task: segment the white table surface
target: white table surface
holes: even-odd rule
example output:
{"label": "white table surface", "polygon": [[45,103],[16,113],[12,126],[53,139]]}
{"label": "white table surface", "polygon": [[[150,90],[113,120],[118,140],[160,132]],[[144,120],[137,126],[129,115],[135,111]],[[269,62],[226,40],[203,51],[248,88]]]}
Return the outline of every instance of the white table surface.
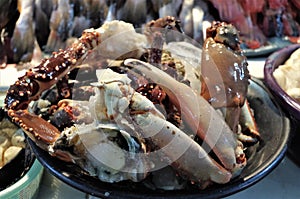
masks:
{"label": "white table surface", "polygon": [[[228,199],[233,199],[254,198],[258,199],[262,198],[283,199],[287,199],[300,198],[300,168],[295,164],[287,157],[285,157],[278,167],[275,168],[270,174],[254,185],[250,187],[245,190],[225,198]],[[75,189],[64,183],[50,174],[45,170],[41,184],[39,194],[37,198],[40,199],[63,199],[67,198],[78,199],[93,198],[93,197]],[[257,58],[255,59],[249,59],[249,66],[248,66],[251,76],[259,78],[263,78],[263,70],[264,58]],[[6,75],[15,70],[13,68],[9,68],[5,70],[0,70],[0,85],[9,85],[14,82],[15,76]]]}

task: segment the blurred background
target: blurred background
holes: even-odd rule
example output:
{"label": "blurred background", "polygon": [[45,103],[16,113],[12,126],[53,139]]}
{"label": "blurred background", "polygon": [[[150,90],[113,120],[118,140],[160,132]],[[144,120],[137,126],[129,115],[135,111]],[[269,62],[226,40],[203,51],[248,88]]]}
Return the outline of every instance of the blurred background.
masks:
{"label": "blurred background", "polygon": [[79,37],[84,29],[100,27],[105,21],[110,21],[116,19],[132,23],[136,27],[142,27],[145,23],[158,18],[170,15],[175,17],[181,21],[181,25],[185,34],[202,44],[203,40],[203,28],[204,22],[210,22],[214,20],[219,20],[229,22],[236,26],[240,32],[243,49],[255,49],[272,44],[269,39],[275,37],[277,41],[285,40],[294,43],[298,42],[300,31],[300,4],[299,0],[188,0],[21,0],[0,0],[0,29],[1,33],[0,48],[0,65],[4,68],[6,64],[35,61],[39,61],[42,53],[49,53],[65,47]]}

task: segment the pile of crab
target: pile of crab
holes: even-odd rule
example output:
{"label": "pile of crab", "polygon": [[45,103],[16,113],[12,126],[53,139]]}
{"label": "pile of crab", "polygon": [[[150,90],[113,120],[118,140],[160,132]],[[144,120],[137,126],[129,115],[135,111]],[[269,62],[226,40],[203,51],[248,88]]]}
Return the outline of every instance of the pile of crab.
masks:
{"label": "pile of crab", "polygon": [[[152,187],[163,189],[181,189],[188,184],[194,184],[203,189],[214,183],[224,184],[240,174],[247,163],[245,149],[259,142],[259,134],[246,98],[250,76],[247,69],[247,60],[240,49],[238,31],[230,24],[215,22],[206,30],[206,38],[202,48],[198,47],[182,33],[179,20],[169,16],[148,23],[143,30],[134,29],[131,24],[120,21],[107,22],[97,29],[86,29],[78,40],[65,50],[54,52],[50,58],[45,59],[37,66],[30,69],[9,88],[5,101],[5,109],[14,122],[18,124],[35,143],[54,157],[76,164],[93,176],[97,176],[102,181],[114,183],[125,180],[140,182],[147,178],[152,178]],[[31,106],[31,101],[37,101]]]}

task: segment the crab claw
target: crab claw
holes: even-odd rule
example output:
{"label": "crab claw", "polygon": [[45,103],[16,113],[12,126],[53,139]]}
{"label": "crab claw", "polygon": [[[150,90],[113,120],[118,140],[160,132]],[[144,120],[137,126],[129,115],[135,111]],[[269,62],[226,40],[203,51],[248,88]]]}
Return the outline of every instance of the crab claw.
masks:
{"label": "crab claw", "polygon": [[248,63],[246,58],[242,53],[239,47],[238,38],[238,32],[232,25],[224,23],[214,23],[211,28],[208,29],[207,34],[207,38],[203,45],[201,70],[202,80],[202,89],[201,94],[214,108],[227,107],[243,106],[246,97],[250,76],[247,67]]}
{"label": "crab claw", "polygon": [[[54,126],[40,117],[36,115],[30,113],[26,110],[17,110],[19,111],[8,110],[8,114],[12,119],[13,122],[17,123],[21,127],[28,137],[32,140],[41,148],[46,151],[48,151],[50,147],[48,146],[54,145],[57,140],[60,136],[61,132]],[[51,155],[56,157],[66,162],[73,162],[74,157],[69,153],[67,151],[57,150],[52,150],[54,151],[49,151]]]}
{"label": "crab claw", "polygon": [[[242,132],[246,132],[238,134],[238,136],[239,140],[245,143],[256,143],[260,138],[260,133],[259,133],[257,125],[254,118],[253,113],[251,109],[247,100],[246,100],[244,105],[242,106],[241,110],[240,123],[242,127]],[[245,134],[246,133],[248,134]]]}
{"label": "crab claw", "polygon": [[204,98],[194,92],[191,88],[184,84],[177,81],[162,71],[148,63],[133,59],[126,59],[124,64],[132,67],[140,72],[163,88],[177,108],[181,110],[183,118],[187,123],[194,133],[198,135],[202,140],[210,146],[226,169],[233,170],[237,165],[235,151],[237,147],[237,142],[234,134],[224,120]]}
{"label": "crab claw", "polygon": [[55,127],[43,119],[37,116],[32,114],[25,110],[20,110],[16,111],[10,110],[9,109],[8,114],[12,119],[15,122],[19,124],[32,140],[37,141],[37,143],[42,143],[51,144],[55,142],[59,136],[60,135],[60,131]]}
{"label": "crab claw", "polygon": [[[169,164],[179,173],[184,177],[203,188],[214,182],[221,184],[228,182],[232,176],[232,172],[227,170],[213,159],[210,156],[202,147],[187,134],[167,120],[164,116],[148,98],[137,92],[131,87],[129,78],[123,74],[119,74],[109,69],[105,69],[97,71],[98,83],[93,85],[97,86],[98,93],[92,101],[98,99],[98,103],[96,107],[101,107],[101,109],[97,109],[96,113],[102,115],[99,121],[109,121],[114,123],[117,128],[126,129],[127,133],[137,132],[141,138],[147,138],[147,142],[155,147],[149,147],[149,151],[144,155],[149,163],[152,167],[151,169],[155,170],[163,168]],[[122,121],[117,119],[122,117]]]}
{"label": "crab claw", "polygon": [[[171,123],[162,118],[158,117],[151,113],[144,113],[140,114],[133,115],[134,119],[143,129],[144,136],[148,136],[149,133],[154,134],[151,138],[152,142],[157,146],[163,150],[163,153],[165,153],[174,167],[181,173],[189,178],[193,182],[201,185],[201,188],[204,188],[212,182],[216,182],[222,184],[230,181],[232,174],[211,158],[205,150],[190,137]],[[161,129],[155,133],[152,132],[158,128],[159,126]]]}

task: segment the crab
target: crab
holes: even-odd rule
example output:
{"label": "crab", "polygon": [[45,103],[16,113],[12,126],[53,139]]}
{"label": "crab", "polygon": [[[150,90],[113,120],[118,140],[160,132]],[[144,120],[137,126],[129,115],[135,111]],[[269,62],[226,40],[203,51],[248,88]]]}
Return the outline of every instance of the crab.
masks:
{"label": "crab", "polygon": [[[239,32],[233,25],[223,22],[213,22],[211,26],[207,30],[207,38],[204,43],[202,54],[202,63],[201,68],[202,86],[201,95],[215,108],[222,109],[225,115],[225,119],[233,131],[234,132],[239,134],[241,141],[248,143],[256,143],[259,139],[260,136],[253,115],[246,97],[250,76],[247,66],[248,65],[247,60],[239,46]],[[242,124],[243,132],[247,132],[249,135],[242,134],[237,125]]]}
{"label": "crab", "polygon": [[[246,158],[244,152],[243,145],[238,141],[238,137],[215,108],[199,93],[185,83],[178,81],[157,67],[161,62],[150,62],[140,61],[141,53],[145,48],[138,45],[142,41],[147,41],[147,36],[133,32],[130,26],[130,35],[135,38],[132,52],[122,56],[117,52],[112,51],[105,40],[111,38],[115,41],[121,28],[117,26],[125,22],[112,21],[97,29],[87,29],[83,34],[71,47],[54,53],[51,57],[43,60],[40,65],[30,69],[9,88],[5,100],[5,109],[14,122],[20,126],[29,137],[40,147],[56,158],[79,165],[91,175],[97,176],[100,180],[108,182],[116,182],[124,180],[139,182],[146,178],[152,172],[168,166],[172,167],[178,176],[198,186],[203,189],[213,183],[223,184],[228,182],[242,171],[246,164]],[[110,65],[101,66],[96,72],[97,79],[88,85],[93,91],[85,100],[67,99],[61,99],[53,112],[64,111],[72,122],[61,129],[28,110],[29,103],[40,98],[42,93],[47,90],[52,89],[54,85],[67,78],[70,73],[88,60],[95,51],[101,54],[101,59],[109,59],[108,54],[115,53],[112,57],[116,56],[123,59],[118,70],[123,70],[123,74],[113,71]],[[175,123],[169,121],[165,112],[161,110],[163,102],[166,98],[176,112]],[[151,23],[153,28],[162,21],[169,23],[162,25],[168,29],[178,29],[178,24],[168,17]],[[146,85],[142,90],[139,82],[148,82],[155,85],[151,96],[157,100],[151,100],[140,92],[145,89],[150,92]],[[59,90],[60,98],[70,98],[69,88],[66,93],[63,85],[63,91]],[[210,156],[211,151],[215,154],[217,158]],[[199,143],[196,138],[200,138],[204,144]],[[121,49],[116,45],[111,45],[116,47],[116,51]],[[156,30],[150,34],[157,34]],[[112,161],[111,156],[116,157]]]}

